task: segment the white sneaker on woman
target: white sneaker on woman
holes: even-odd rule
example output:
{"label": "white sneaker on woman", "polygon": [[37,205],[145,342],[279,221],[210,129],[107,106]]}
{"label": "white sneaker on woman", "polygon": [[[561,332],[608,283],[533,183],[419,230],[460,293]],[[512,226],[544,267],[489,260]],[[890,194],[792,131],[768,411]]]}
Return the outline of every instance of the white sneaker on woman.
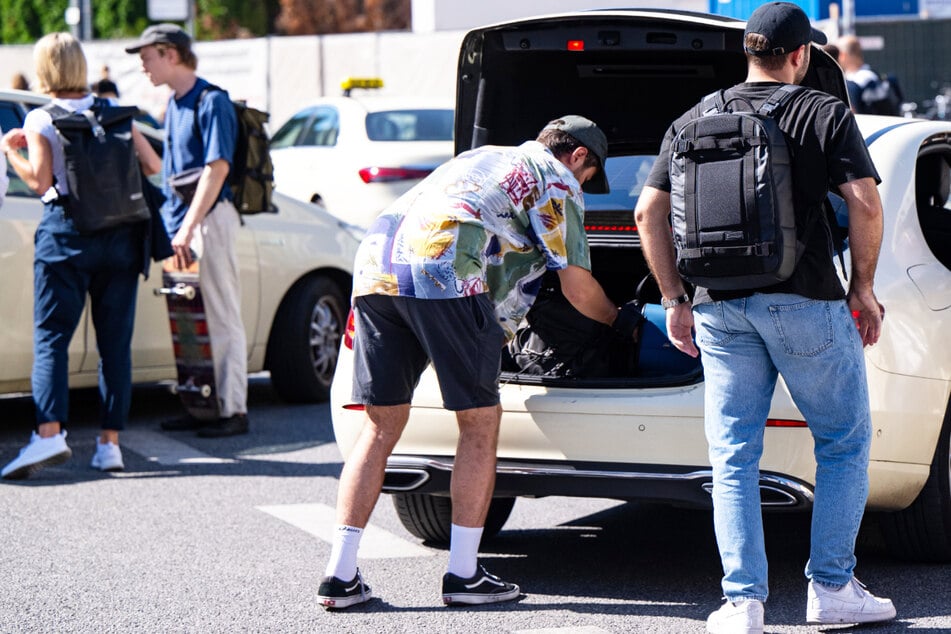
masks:
{"label": "white sneaker on woman", "polygon": [[91,467],[105,472],[122,471],[124,467],[121,451],[118,445],[110,442],[102,443],[97,437],[96,450],[91,462]]}
{"label": "white sneaker on woman", "polygon": [[23,479],[35,473],[45,467],[60,464],[69,459],[72,453],[65,440],[67,433],[64,429],[59,434],[46,438],[41,437],[34,431],[28,444],[20,451],[19,456],[4,467],[0,476],[5,479]]}

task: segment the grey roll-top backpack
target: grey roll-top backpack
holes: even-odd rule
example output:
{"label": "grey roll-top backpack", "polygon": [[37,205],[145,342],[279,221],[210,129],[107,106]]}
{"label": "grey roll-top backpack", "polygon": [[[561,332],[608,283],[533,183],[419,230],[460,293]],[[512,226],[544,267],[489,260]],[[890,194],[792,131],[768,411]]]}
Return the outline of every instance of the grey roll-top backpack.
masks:
{"label": "grey roll-top backpack", "polygon": [[[732,99],[726,104],[723,90],[708,95],[702,102],[699,116],[687,122],[677,133],[671,148],[670,170],[671,192],[671,217],[678,269],[683,278],[696,285],[715,290],[734,290],[764,287],[789,279],[805,247],[797,241],[790,149],[774,117],[802,87],[788,83],[779,88],[756,110],[744,99]],[[748,111],[733,110],[737,103],[746,104]]]}

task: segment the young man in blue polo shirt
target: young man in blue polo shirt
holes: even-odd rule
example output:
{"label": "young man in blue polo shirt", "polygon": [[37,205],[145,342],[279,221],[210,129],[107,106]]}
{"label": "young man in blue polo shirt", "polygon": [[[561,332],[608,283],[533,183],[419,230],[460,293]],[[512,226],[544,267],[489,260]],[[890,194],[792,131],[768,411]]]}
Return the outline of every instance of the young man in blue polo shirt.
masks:
{"label": "young man in blue polo shirt", "polygon": [[[247,343],[240,312],[240,290],[236,240],[240,222],[227,182],[237,137],[237,119],[227,93],[214,89],[201,96],[210,83],[196,75],[197,59],[192,49],[190,37],[176,24],[157,24],[146,29],[137,43],[125,49],[140,56],[143,70],[155,86],[168,85],[173,91],[165,115],[165,149],[161,160],[145,143],[139,152],[150,156],[151,166],[162,171],[164,192],[167,197],[162,213],[172,244],[176,266],[185,268],[196,254],[201,260],[201,286],[209,329],[219,401],[222,417],[210,424],[187,416],[162,423],[163,430],[198,429],[199,436],[216,437],[247,433]],[[168,184],[171,178],[191,170],[199,174],[195,191],[190,201],[184,199]]]}

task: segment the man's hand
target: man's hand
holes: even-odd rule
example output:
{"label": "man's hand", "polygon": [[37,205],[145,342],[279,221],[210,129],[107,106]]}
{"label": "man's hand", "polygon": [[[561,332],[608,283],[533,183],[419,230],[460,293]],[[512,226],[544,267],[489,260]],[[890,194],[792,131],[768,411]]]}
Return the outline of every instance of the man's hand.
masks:
{"label": "man's hand", "polygon": [[645,320],[640,308],[640,306],[635,299],[620,307],[617,317],[612,325],[612,329],[623,339],[637,341],[639,337],[638,327]]}
{"label": "man's hand", "polygon": [[864,347],[877,343],[881,334],[885,309],[883,305],[878,301],[873,292],[869,291],[860,293],[850,291],[848,298],[848,304],[856,323]]}
{"label": "man's hand", "polygon": [[171,245],[174,252],[173,256],[175,268],[179,270],[185,270],[190,266],[193,260],[191,245],[194,230],[191,226],[183,224],[172,240]]}
{"label": "man's hand", "polygon": [[687,302],[666,310],[666,320],[669,339],[677,349],[694,358],[699,357],[699,351],[693,341],[694,318],[692,312],[692,304]]}

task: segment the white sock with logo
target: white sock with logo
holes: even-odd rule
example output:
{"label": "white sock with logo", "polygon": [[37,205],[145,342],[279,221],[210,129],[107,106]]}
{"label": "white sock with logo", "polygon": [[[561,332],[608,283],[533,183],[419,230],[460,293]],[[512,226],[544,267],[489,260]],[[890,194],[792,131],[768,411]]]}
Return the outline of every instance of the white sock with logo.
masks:
{"label": "white sock with logo", "polygon": [[364,529],[345,525],[336,525],[334,531],[331,554],[325,572],[325,576],[333,576],[346,582],[355,578],[357,570],[357,554],[360,540]]}
{"label": "white sock with logo", "polygon": [[484,527],[473,528],[459,526],[452,523],[448,571],[461,578],[468,579],[475,575],[477,568],[478,551]]}

